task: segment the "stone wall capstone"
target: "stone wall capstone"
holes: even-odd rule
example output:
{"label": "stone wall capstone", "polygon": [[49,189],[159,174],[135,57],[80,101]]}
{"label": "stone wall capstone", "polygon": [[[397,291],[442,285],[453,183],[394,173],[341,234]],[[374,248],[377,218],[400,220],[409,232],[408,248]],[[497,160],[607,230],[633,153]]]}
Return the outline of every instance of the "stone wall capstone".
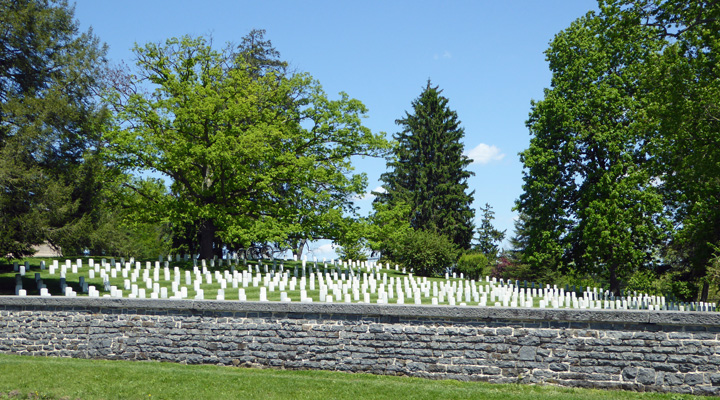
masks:
{"label": "stone wall capstone", "polygon": [[63,357],[168,361],[182,363],[296,369],[315,369],[506,383],[554,384],[568,386],[720,395],[720,313],[653,311],[542,309],[318,303],[234,302],[224,301],[9,297],[0,297],[0,351],[5,353]]}

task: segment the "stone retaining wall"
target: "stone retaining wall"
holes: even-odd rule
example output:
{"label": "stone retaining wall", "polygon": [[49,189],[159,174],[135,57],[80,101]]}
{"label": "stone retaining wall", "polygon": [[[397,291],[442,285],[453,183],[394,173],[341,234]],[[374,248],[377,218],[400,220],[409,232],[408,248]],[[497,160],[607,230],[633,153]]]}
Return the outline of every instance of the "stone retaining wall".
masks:
{"label": "stone retaining wall", "polygon": [[479,381],[559,384],[567,386],[662,391],[720,396],[720,313],[647,311],[524,309],[434,306],[233,302],[214,301],[9,297],[0,297],[0,352],[29,355],[134,360],[157,360],[193,364],[209,364],[296,369],[317,369]]}

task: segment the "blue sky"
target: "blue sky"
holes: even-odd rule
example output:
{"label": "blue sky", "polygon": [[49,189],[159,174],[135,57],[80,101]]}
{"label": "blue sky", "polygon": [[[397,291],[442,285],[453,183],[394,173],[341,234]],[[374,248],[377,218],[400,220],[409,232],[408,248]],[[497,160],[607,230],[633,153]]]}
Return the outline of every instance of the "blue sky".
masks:
{"label": "blue sky", "polygon": [[[108,45],[110,62],[134,64],[132,46],[184,35],[211,36],[219,48],[227,42],[238,43],[251,29],[266,29],[266,36],[291,66],[316,78],[332,98],[341,90],[362,101],[370,109],[365,125],[375,132],[386,132],[389,138],[398,130],[395,120],[404,116],[429,79],[441,88],[465,129],[464,150],[475,162],[469,168],[476,175],[469,180],[470,189],[475,191],[475,210],[489,202],[495,212],[495,226],[512,236],[515,214],[511,209],[522,191],[522,166],[517,153],[528,147],[530,137],[525,124],[532,100],[542,100],[543,89],[549,87],[551,75],[543,53],[554,35],[590,10],[597,9],[597,0],[416,1],[242,1],[77,0],[75,14],[82,30],[92,27],[95,34]],[[378,178],[385,170],[385,160],[357,159],[354,163],[357,171],[365,172],[369,179],[368,192],[380,186]],[[319,258],[335,256],[327,242],[313,244],[313,255]],[[365,216],[370,209],[371,197],[367,196],[357,201]]]}

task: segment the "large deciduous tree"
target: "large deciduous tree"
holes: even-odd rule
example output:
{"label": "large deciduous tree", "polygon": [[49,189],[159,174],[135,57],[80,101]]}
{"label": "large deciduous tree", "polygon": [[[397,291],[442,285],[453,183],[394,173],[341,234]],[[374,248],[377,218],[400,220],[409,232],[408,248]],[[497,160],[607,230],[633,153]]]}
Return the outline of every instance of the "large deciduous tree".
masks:
{"label": "large deciduous tree", "polygon": [[201,258],[211,257],[221,244],[246,245],[255,242],[281,242],[296,236],[333,237],[344,218],[343,211],[352,208],[351,195],[363,192],[366,186],[364,174],[352,174],[350,158],[355,155],[380,155],[386,143],[382,136],[373,134],[360,123],[366,110],[362,103],[341,93],[339,100],[330,100],[316,81],[306,74],[286,74],[283,68],[265,68],[250,54],[230,48],[222,52],[213,49],[204,38],[183,37],[160,44],[150,44],[134,49],[138,59],[136,84],[148,85],[153,92],[119,92],[113,101],[118,106],[118,129],[108,134],[117,161],[126,167],[163,174],[171,181],[169,195],[159,196],[144,192],[142,185],[126,184],[146,199],[142,209],[145,218],[196,227]]}
{"label": "large deciduous tree", "polygon": [[[703,301],[708,295],[707,267],[717,255],[717,245],[720,241],[720,154],[718,142],[720,127],[720,8],[717,1],[696,1],[609,0],[600,2],[600,14],[583,17],[555,38],[547,55],[553,72],[553,85],[542,102],[534,103],[529,125],[533,136],[530,148],[521,155],[526,168],[524,192],[517,205],[526,217],[523,227],[524,258],[534,266],[555,268],[564,266],[602,272],[615,284],[638,267],[651,266],[659,273],[669,273],[672,280],[686,282]],[[662,213],[672,222],[672,226],[665,223]],[[663,245],[655,246],[659,238],[663,238]]]}
{"label": "large deciduous tree", "polygon": [[546,53],[553,74],[551,88],[545,91],[545,99],[533,103],[528,126],[532,136],[530,147],[520,154],[525,168],[523,192],[516,208],[525,215],[524,228],[527,239],[524,251],[524,261],[536,268],[566,268],[593,273],[607,280],[612,291],[618,293],[622,281],[639,268],[653,264],[664,231],[662,198],[647,167],[648,157],[644,145],[646,130],[642,121],[645,115],[643,86],[637,85],[643,72],[642,66],[659,48],[656,29],[638,24],[629,25],[620,34],[608,28],[617,21],[613,13],[606,12],[598,15],[591,13],[575,22],[555,37]]}
{"label": "large deciduous tree", "polygon": [[460,141],[465,135],[456,112],[448,107],[449,100],[441,95],[442,91],[428,81],[420,96],[412,102],[412,112],[406,112],[405,117],[395,121],[403,130],[394,136],[396,143],[393,156],[388,163],[388,171],[381,176],[385,192],[379,193],[376,201],[387,204],[391,208],[397,204],[403,204],[409,207],[409,223],[413,229],[435,232],[446,237],[460,249],[469,249],[474,229],[474,212],[471,207],[474,192],[468,192],[467,179],[473,174],[465,168],[472,162],[463,153],[463,145]]}
{"label": "large deciduous tree", "polygon": [[657,178],[657,183],[676,227],[669,247],[675,256],[666,260],[678,277],[696,286],[699,298],[705,301],[708,295],[707,267],[711,264],[720,240],[720,2],[707,0],[641,1],[628,2],[608,1],[608,10],[618,14],[617,22],[612,29],[626,32],[633,23],[653,28],[663,48],[644,64],[642,83],[647,92],[646,111],[647,153],[652,155],[651,171]]}
{"label": "large deciduous tree", "polygon": [[96,154],[99,149],[99,133],[105,120],[105,113],[95,98],[102,82],[105,49],[91,32],[80,33],[71,8],[66,1],[34,0],[0,0],[0,135],[0,256],[20,257],[34,253],[30,246],[47,240],[72,252],[89,244],[89,236],[100,217],[98,209],[104,169]]}

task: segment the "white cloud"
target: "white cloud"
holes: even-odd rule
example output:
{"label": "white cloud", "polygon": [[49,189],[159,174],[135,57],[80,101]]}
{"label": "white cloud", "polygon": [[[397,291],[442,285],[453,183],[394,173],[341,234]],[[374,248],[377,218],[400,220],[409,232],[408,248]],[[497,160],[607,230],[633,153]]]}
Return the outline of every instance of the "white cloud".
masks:
{"label": "white cloud", "polygon": [[335,252],[334,245],[330,243],[329,244],[325,244],[321,245],[314,249],[312,249],[312,253],[316,256],[321,255],[319,256],[330,254],[334,254]]}
{"label": "white cloud", "polygon": [[445,51],[441,54],[443,55],[440,55],[436,53],[433,55],[433,59],[436,60],[438,60],[442,58],[445,59],[451,59],[452,57],[452,53],[448,51]]}
{"label": "white cloud", "polygon": [[337,255],[335,250],[336,246],[332,242],[328,242],[324,240],[309,243],[308,251],[303,255],[309,263],[315,261],[320,262],[336,259]]}
{"label": "white cloud", "polygon": [[502,160],[505,156],[505,154],[501,152],[499,148],[493,145],[489,145],[481,143],[469,151],[466,155],[473,160],[473,164],[485,164],[489,163],[493,161],[498,161]]}
{"label": "white cloud", "polygon": [[376,196],[372,194],[372,192],[383,193],[387,191],[381,186],[376,187],[376,188],[361,195],[357,195],[353,196],[353,200],[363,201],[364,200],[373,200]]}

